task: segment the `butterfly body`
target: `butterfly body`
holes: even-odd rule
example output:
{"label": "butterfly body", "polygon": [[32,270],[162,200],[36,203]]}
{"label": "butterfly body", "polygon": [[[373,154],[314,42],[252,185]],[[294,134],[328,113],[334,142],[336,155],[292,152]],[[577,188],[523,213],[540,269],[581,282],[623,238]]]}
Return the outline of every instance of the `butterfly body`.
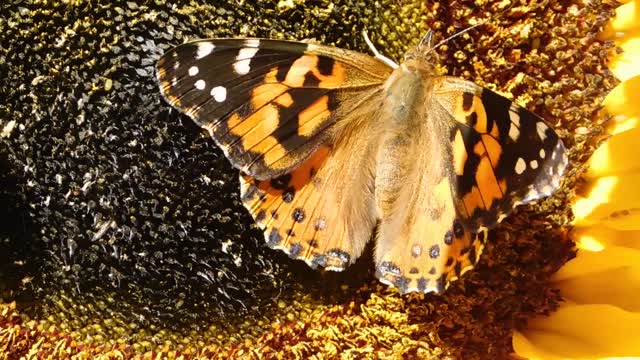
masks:
{"label": "butterfly body", "polygon": [[467,81],[436,74],[427,49],[418,47],[395,69],[379,60],[356,52],[313,44],[257,39],[213,39],[184,44],[165,54],[158,64],[158,79],[165,99],[207,129],[233,165],[241,170],[241,200],[265,233],[266,244],[314,267],[340,271],[354,261],[375,233],[376,274],[382,282],[395,286],[402,292],[439,292],[475,265],[486,240],[488,229],[493,227],[518,205],[549,195],[556,189],[567,162],[562,142],[542,119],[499,95]]}

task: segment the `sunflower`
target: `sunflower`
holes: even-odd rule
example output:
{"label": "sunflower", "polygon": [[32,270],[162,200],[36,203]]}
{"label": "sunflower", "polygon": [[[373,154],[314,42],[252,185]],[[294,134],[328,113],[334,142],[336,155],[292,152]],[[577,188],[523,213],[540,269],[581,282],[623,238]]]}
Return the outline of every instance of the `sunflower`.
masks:
{"label": "sunflower", "polygon": [[608,138],[594,153],[588,162],[589,168],[584,176],[584,185],[573,205],[575,220],[571,235],[578,249],[577,257],[568,263],[555,274],[553,280],[565,300],[558,310],[549,316],[536,318],[530,321],[526,330],[515,334],[513,344],[516,354],[532,359],[640,357],[640,254],[640,157],[634,152],[640,142],[640,109],[637,105],[640,100],[640,69],[638,65],[640,53],[640,24],[640,2],[632,1],[618,7],[615,18],[603,35],[603,40],[613,40],[624,51],[612,60],[611,70],[623,82],[609,94],[603,104],[611,119],[602,125],[606,131]]}
{"label": "sunflower", "polygon": [[[205,6],[204,2],[154,2],[141,6],[132,1],[122,8],[105,1],[99,6],[84,6],[84,2],[15,1],[0,54],[17,63],[6,78],[16,81],[6,101],[18,120],[4,127],[0,139],[11,143],[9,174],[28,174],[14,196],[16,208],[40,225],[33,237],[41,240],[42,252],[32,252],[23,239],[26,226],[17,226],[9,261],[0,261],[0,358],[27,356],[58,358],[81,357],[146,358],[167,357],[237,358],[268,355],[274,358],[308,357],[473,359],[506,358],[511,351],[512,328],[530,314],[556,307],[550,291],[539,291],[549,272],[543,265],[535,268],[545,275],[530,274],[519,259],[532,258],[521,247],[486,249],[483,264],[443,295],[402,296],[375,280],[367,284],[369,263],[355,264],[350,273],[321,275],[283,262],[263,244],[261,233],[253,240],[233,205],[237,200],[224,179],[236,178],[204,157],[180,156],[165,163],[165,156],[189,147],[189,154],[211,153],[210,148],[169,126],[158,113],[157,87],[149,82],[150,55],[192,36],[268,35],[277,39],[292,35],[353,48],[358,43],[352,35],[363,15],[382,40],[378,45],[396,59],[411,39],[417,40],[428,27],[446,35],[470,24],[474,10],[493,20],[486,31],[472,31],[441,48],[453,75],[484,80],[521,96],[518,100],[529,105],[543,100],[549,115],[561,114],[568,101],[576,108],[583,99],[570,91],[586,86],[587,78],[610,77],[603,60],[605,47],[593,43],[593,31],[608,14],[614,0],[601,1],[598,7],[528,1],[510,7],[505,1],[491,1],[479,8],[472,0],[459,2],[381,0],[373,9],[365,2],[348,0],[256,2],[228,0]],[[96,191],[86,208],[110,206],[117,219],[143,219],[139,226],[117,234],[112,221],[102,222],[79,206],[85,190]],[[127,176],[109,171],[122,166],[111,159],[122,150],[136,168],[166,170],[136,171]],[[540,49],[540,38],[551,39],[559,56],[551,59]],[[23,126],[43,117],[56,126],[35,126],[24,134]],[[184,225],[214,218],[210,232],[196,223],[186,236]],[[186,176],[202,172],[205,186],[182,176],[179,168],[187,168]],[[87,143],[100,144],[99,151],[70,154],[69,148],[88,149]],[[88,165],[103,177],[95,181],[84,175]],[[80,177],[67,194],[67,172]],[[587,103],[578,113],[590,115],[597,104]],[[537,346],[531,332],[517,335]],[[33,157],[40,148],[58,155]],[[259,302],[245,302],[244,292],[259,298]],[[5,267],[11,270],[10,283],[1,275]],[[555,79],[570,80],[575,73],[582,79],[553,83]],[[598,87],[598,98],[611,87]],[[159,221],[168,215],[184,220]],[[166,239],[182,239],[179,247]],[[164,206],[149,199],[167,199]],[[327,27],[345,35],[330,35]],[[137,112],[121,116],[128,107]],[[629,50],[618,59],[621,67]],[[131,141],[130,134],[146,134]],[[211,191],[214,183],[224,192]],[[88,219],[81,227],[76,218]],[[69,58],[73,66],[61,67]],[[502,245],[513,239],[504,235]],[[566,275],[574,261],[562,270]],[[196,256],[190,247],[205,254]],[[127,196],[118,197],[121,187]],[[0,233],[0,247],[6,243]],[[33,58],[29,66],[20,65]]]}

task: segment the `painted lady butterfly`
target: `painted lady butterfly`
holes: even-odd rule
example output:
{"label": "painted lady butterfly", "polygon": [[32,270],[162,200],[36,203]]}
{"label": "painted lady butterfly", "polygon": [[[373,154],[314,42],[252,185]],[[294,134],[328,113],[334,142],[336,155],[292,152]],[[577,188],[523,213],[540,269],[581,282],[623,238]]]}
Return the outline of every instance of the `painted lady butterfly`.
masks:
{"label": "painted lady butterfly", "polygon": [[378,279],[398,288],[400,292],[439,292],[475,265],[487,239],[487,232],[518,206],[554,193],[567,164],[564,145],[556,134],[541,118],[501,96],[463,79],[437,75],[433,67],[431,47],[423,42],[407,54],[400,66],[381,56],[373,57],[352,51],[309,43],[260,39],[209,39],[183,44],[166,53],[157,63],[157,76],[164,99],[208,131],[233,165],[241,171],[241,200],[264,232],[267,244],[313,266],[340,272],[360,255],[377,225],[375,259]]}

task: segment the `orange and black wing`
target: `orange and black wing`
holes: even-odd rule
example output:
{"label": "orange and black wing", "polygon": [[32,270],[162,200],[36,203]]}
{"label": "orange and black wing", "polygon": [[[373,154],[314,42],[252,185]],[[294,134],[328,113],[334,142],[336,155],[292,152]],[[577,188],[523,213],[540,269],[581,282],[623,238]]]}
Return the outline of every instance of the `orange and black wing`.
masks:
{"label": "orange and black wing", "polygon": [[267,244],[272,248],[282,250],[292,258],[302,260],[314,268],[318,267],[339,272],[358,258],[371,237],[378,215],[373,194],[377,137],[374,136],[373,121],[353,121],[343,130],[347,133],[331,145],[323,145],[308,159],[292,172],[275,178],[261,181],[246,175],[241,175],[241,197],[243,203],[263,230]]}
{"label": "orange and black wing", "polygon": [[517,206],[549,195],[557,189],[567,163],[564,145],[555,132],[539,117],[498,94],[469,82],[454,78],[438,77],[433,79],[434,86],[424,110],[424,122],[443,132],[417,131],[410,142],[419,143],[420,136],[429,136],[428,144],[438,143],[428,155],[415,153],[409,170],[400,177],[403,184],[389,198],[389,210],[381,217],[376,248],[377,275],[382,282],[396,286],[400,292],[440,292],[475,265],[487,240],[488,230],[494,227]]}
{"label": "orange and black wing", "polygon": [[359,256],[372,233],[377,218],[373,196],[373,149],[377,143],[375,123],[371,120],[381,103],[384,81],[392,71],[389,66],[371,57],[351,51],[307,43],[256,39],[211,39],[180,45],[163,56],[157,64],[157,75],[163,95],[169,103],[191,117],[195,122],[208,131],[234,166],[241,170],[241,200],[263,231],[267,244],[311,265],[332,270],[341,270]]}
{"label": "orange and black wing", "polygon": [[549,196],[557,189],[568,162],[564,144],[555,132],[543,119],[506,98],[470,82],[455,78],[443,77],[434,89],[433,106],[439,106],[449,114],[454,123],[451,134],[454,181],[458,217],[467,230],[476,231],[481,228],[492,228],[512,211],[516,206]]}
{"label": "orange and black wing", "polygon": [[157,63],[157,76],[163,96],[172,105],[189,116],[199,125],[208,131],[233,165],[250,176],[263,180],[289,173],[307,159],[322,145],[337,137],[335,123],[352,118],[381,88],[384,81],[392,71],[390,67],[374,58],[355,52],[326,46],[297,42],[260,39],[209,39],[183,44],[167,52]]}

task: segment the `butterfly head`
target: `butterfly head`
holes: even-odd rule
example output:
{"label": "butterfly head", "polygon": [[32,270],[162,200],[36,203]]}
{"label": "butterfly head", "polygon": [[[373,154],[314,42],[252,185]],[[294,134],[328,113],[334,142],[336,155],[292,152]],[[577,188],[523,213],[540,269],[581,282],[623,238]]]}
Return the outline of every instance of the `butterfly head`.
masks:
{"label": "butterfly head", "polygon": [[405,61],[412,60],[421,60],[429,62],[436,53],[432,50],[436,49],[433,45],[433,33],[430,29],[416,46],[405,54],[404,59]]}

